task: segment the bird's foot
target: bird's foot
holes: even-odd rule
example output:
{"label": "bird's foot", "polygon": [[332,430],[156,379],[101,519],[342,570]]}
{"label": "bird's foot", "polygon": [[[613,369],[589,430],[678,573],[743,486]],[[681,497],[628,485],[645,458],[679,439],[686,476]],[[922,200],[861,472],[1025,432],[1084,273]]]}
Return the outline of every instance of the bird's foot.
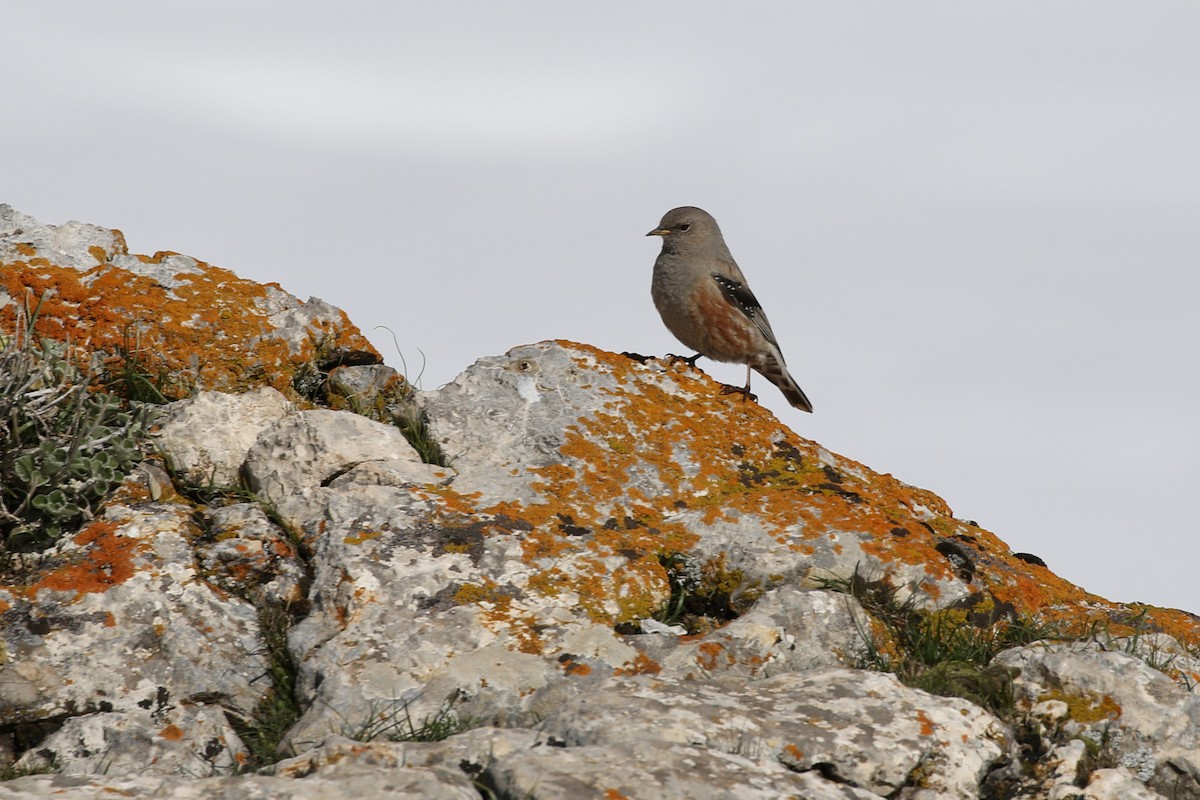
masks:
{"label": "bird's foot", "polygon": [[742,395],[743,403],[748,399],[758,402],[757,395],[751,392],[749,387],[736,386],[723,384],[721,394],[738,394]]}
{"label": "bird's foot", "polygon": [[685,357],[669,353],[664,358],[672,363],[681,361],[687,364],[691,368],[696,368],[696,362],[703,354],[697,353],[689,357]]}
{"label": "bird's foot", "polygon": [[627,351],[623,351],[621,355],[632,360],[636,361],[641,364],[644,364],[653,357]]}

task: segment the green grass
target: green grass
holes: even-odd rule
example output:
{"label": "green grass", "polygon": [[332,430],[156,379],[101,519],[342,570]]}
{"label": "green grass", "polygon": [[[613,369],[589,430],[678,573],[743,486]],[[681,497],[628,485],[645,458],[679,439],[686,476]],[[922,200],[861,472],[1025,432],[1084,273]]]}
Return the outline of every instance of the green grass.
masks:
{"label": "green grass", "polygon": [[1000,652],[1013,647],[1061,637],[1056,630],[1024,618],[1003,618],[984,626],[973,624],[965,611],[959,609],[929,610],[919,608],[919,596],[913,591],[901,600],[902,591],[885,579],[871,580],[857,572],[848,578],[833,578],[822,581],[822,588],[852,595],[885,631],[882,637],[868,630],[860,630],[866,645],[866,653],[860,667],[893,673],[906,685],[942,696],[960,697],[971,701],[1006,719],[1011,718],[1014,710],[1013,682],[1017,671],[991,662]]}
{"label": "green grass", "polygon": [[414,720],[410,711],[412,700],[394,699],[374,704],[366,720],[356,726],[348,727],[343,730],[343,735],[351,739],[364,742],[382,739],[393,742],[436,742],[478,726],[478,722],[470,717],[458,715],[450,704],[446,704],[435,713],[425,716],[418,725]]}
{"label": "green grass", "polygon": [[268,692],[249,715],[242,715],[229,709],[229,720],[250,754],[248,760],[243,766],[243,771],[250,771],[273,763],[291,754],[279,752],[279,745],[286,733],[304,712],[297,698],[296,689],[297,668],[287,645],[287,633],[292,621],[291,609],[278,604],[259,607],[259,626],[264,642],[268,668],[265,676],[271,683]]}

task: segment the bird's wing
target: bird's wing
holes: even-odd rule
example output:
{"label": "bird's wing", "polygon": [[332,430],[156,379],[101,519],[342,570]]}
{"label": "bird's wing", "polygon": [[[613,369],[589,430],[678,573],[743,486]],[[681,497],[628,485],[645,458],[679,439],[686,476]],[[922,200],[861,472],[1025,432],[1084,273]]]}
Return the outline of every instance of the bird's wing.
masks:
{"label": "bird's wing", "polygon": [[713,273],[712,277],[720,289],[723,296],[726,300],[750,319],[769,342],[778,349],[778,343],[765,313],[760,303],[744,281],[739,281],[719,273]]}

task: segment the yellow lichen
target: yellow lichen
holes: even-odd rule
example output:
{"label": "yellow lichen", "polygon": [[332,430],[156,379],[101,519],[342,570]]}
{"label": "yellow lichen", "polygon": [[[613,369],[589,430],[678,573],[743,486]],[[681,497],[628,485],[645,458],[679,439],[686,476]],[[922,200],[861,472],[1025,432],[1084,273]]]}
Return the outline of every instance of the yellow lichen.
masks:
{"label": "yellow lichen", "polygon": [[1068,706],[1070,718],[1083,724],[1089,724],[1119,718],[1123,713],[1120,705],[1109,695],[1076,694],[1066,692],[1060,689],[1053,689],[1039,696],[1038,701],[1053,700],[1058,700],[1063,702]]}

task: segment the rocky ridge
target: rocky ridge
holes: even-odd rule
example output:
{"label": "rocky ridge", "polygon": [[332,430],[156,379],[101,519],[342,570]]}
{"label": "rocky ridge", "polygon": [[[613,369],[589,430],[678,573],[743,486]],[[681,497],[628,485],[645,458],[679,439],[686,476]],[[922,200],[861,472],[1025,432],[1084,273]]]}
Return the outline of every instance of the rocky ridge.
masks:
{"label": "rocky ridge", "polygon": [[[119,232],[77,223],[49,227],[0,205],[0,332],[13,330],[20,309],[41,298],[38,333],[74,342],[114,375],[134,358],[164,402],[148,458],[84,528],[0,579],[0,739],[19,768],[52,770],[0,782],[0,798],[200,797],[713,798],[1200,798],[1199,621],[1185,612],[1111,603],[1071,584],[974,523],[956,518],[943,500],[798,437],[765,409],[729,396],[698,370],[557,340],[481,359],[444,388],[419,393],[385,365],[339,309],[252,283],[184,255],[130,256]],[[1002,700],[987,702],[952,679],[924,689],[872,665],[901,664],[904,642],[889,613],[959,631],[1033,628],[1046,638],[1015,641],[967,682],[994,681]],[[413,422],[447,467],[414,450]],[[263,733],[271,710],[286,722],[273,738]]]}

